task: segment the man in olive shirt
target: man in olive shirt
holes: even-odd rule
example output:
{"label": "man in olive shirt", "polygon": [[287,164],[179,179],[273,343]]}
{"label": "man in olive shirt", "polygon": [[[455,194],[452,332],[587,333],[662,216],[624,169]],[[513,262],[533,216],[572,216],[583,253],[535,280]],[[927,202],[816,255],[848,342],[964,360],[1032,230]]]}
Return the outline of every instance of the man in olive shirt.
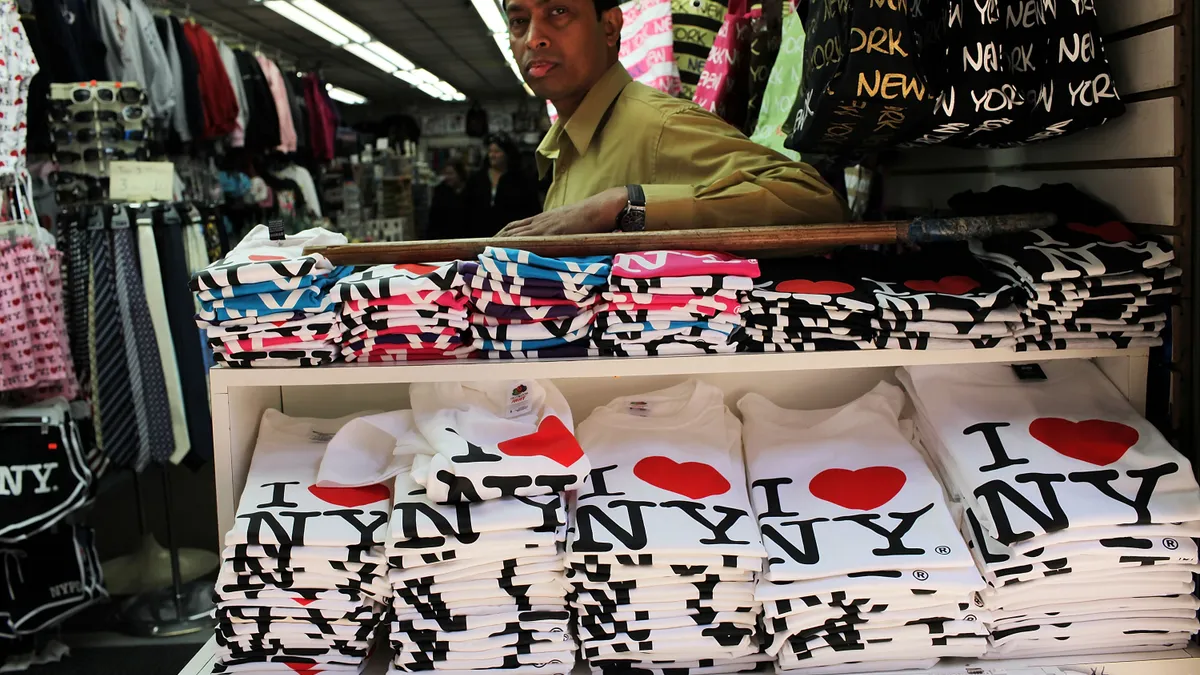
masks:
{"label": "man in olive shirt", "polygon": [[539,173],[554,172],[543,214],[507,225],[499,236],[524,236],[712,227],[840,222],[846,218],[843,202],[809,165],[792,161],[751,141],[727,123],[689,102],[682,101],[634,81],[618,60],[623,14],[612,0],[505,0],[512,49],[528,84],[538,96],[551,100],[560,116],[537,149]]}

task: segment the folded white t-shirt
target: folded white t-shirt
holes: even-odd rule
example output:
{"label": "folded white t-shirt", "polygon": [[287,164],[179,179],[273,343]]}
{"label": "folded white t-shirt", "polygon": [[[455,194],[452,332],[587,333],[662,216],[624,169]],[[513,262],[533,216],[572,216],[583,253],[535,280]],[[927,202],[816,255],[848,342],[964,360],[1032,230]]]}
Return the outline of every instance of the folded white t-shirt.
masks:
{"label": "folded white t-shirt", "polygon": [[998,541],[1010,545],[1063,529],[1111,525],[1176,523],[1200,519],[1200,493],[1189,461],[1172,448],[1152,424],[1140,416],[1093,363],[1078,360],[1043,363],[1046,381],[1021,381],[1008,365],[988,364],[910,367],[897,373],[938,442],[929,449],[944,448],[948,455],[939,461],[949,468],[953,491],[963,496],[987,532]]}
{"label": "folded white t-shirt", "polygon": [[568,405],[553,383],[536,380],[463,383],[413,383],[410,388],[415,423],[435,453],[420,456],[413,466],[412,479],[426,487],[429,498],[437,502],[482,501],[508,495],[541,495],[576,489],[592,468],[574,435],[573,419]]}
{"label": "folded white t-shirt", "polygon": [[592,460],[593,471],[573,502],[571,517],[573,527],[567,542],[567,560],[587,564],[589,555],[648,554],[727,556],[751,559],[766,557],[750,505],[741,448],[741,423],[725,406],[721,389],[693,379],[671,388],[646,394],[621,397],[595,410],[578,428],[578,438]]}

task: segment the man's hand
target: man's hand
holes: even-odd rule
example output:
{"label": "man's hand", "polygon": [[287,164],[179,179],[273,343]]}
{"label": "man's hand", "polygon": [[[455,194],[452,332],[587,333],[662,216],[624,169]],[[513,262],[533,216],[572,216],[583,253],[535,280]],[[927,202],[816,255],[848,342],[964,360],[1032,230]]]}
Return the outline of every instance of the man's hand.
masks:
{"label": "man's hand", "polygon": [[617,217],[628,202],[628,194],[625,188],[619,187],[607,190],[578,203],[551,210],[530,218],[508,224],[495,236],[500,237],[523,237],[579,234],[607,232],[617,229]]}

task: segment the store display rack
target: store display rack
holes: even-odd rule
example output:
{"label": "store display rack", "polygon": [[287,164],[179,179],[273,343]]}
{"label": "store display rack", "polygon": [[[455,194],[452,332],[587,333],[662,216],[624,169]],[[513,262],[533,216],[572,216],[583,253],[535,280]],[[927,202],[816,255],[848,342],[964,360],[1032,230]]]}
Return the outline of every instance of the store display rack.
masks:
{"label": "store display rack", "polygon": [[[210,373],[215,440],[215,472],[219,527],[222,537],[233,525],[238,500],[246,479],[261,417],[269,407],[290,415],[332,418],[358,412],[408,408],[408,383],[416,382],[488,380],[527,378],[552,379],[567,399],[578,422],[616,396],[656,390],[694,376],[724,389],[729,405],[748,392],[757,392],[786,407],[822,408],[842,405],[867,392],[883,379],[893,380],[897,367],[942,364],[1021,363],[1067,359],[1092,359],[1136,408],[1144,412],[1148,351],[1139,350],[1060,351],[1017,353],[1007,350],[924,351],[884,350],[787,354],[750,354],[546,361],[460,361],[397,365],[345,365],[300,369],[215,369]],[[940,675],[1044,675],[1039,666],[1071,665],[1070,671],[1111,675],[1195,675],[1200,672],[1200,652],[1179,651],[1076,657],[1059,660],[981,662],[969,671],[967,662],[950,663],[931,671]],[[215,643],[210,641],[180,675],[210,673]],[[387,659],[381,657],[367,674],[385,673]]]}

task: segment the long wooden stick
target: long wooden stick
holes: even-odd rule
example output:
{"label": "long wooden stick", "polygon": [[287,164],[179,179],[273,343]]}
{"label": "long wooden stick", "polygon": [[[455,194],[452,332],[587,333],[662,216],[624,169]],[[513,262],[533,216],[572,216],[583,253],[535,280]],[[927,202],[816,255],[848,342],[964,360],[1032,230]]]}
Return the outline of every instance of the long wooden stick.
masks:
{"label": "long wooden stick", "polygon": [[1027,214],[971,218],[922,218],[910,221],[889,221],[885,222],[658,231],[637,233],[609,233],[563,236],[364,243],[305,248],[305,253],[321,253],[337,265],[399,264],[474,258],[488,246],[507,246],[551,257],[599,255],[666,249],[723,251],[741,253],[758,253],[775,250],[818,250],[852,245],[959,241],[1052,226],[1056,220],[1052,214]]}

